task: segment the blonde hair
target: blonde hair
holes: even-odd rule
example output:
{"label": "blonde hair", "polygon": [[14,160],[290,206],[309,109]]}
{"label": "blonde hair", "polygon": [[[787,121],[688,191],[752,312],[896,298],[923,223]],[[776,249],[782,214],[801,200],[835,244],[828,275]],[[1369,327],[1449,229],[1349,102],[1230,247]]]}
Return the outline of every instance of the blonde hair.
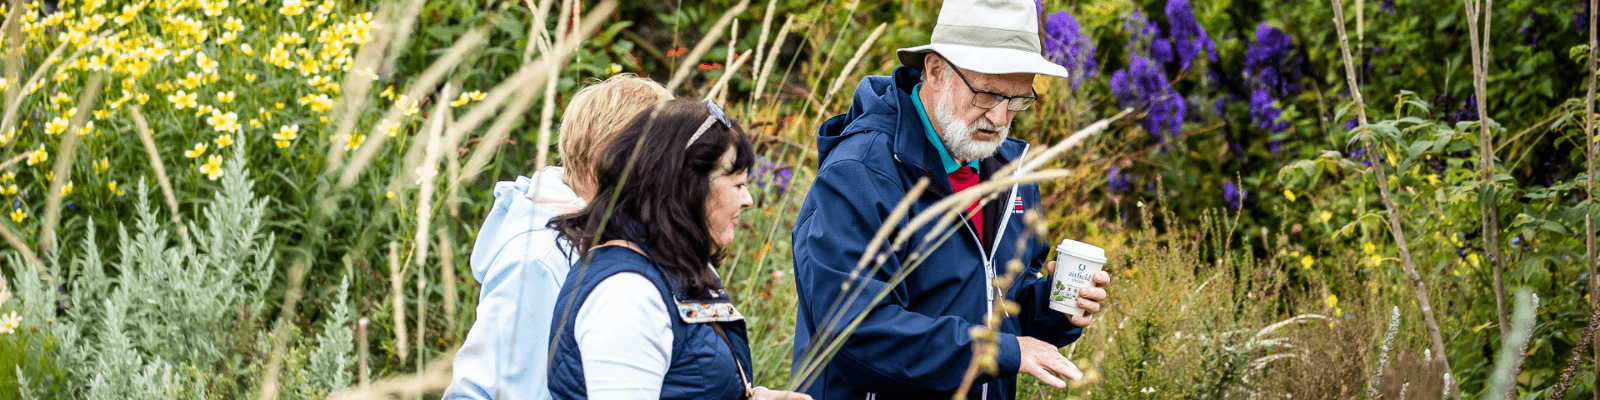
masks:
{"label": "blonde hair", "polygon": [[614,75],[606,80],[579,90],[572,98],[563,114],[558,133],[558,148],[565,167],[565,183],[579,194],[594,192],[597,185],[595,161],[611,140],[638,113],[660,102],[672,99],[672,95],[658,82],[629,73]]}

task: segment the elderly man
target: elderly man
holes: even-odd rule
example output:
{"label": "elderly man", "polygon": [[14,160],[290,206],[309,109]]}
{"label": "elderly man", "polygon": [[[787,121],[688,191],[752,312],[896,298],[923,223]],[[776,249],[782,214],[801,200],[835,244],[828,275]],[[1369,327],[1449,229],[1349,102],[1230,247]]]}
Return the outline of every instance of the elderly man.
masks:
{"label": "elderly man", "polygon": [[[984,207],[971,206],[952,237],[921,255],[923,262],[909,273],[901,274],[915,249],[941,240],[923,227],[906,247],[887,254],[876,274],[855,269],[868,244],[909,189],[922,177],[932,183],[910,208],[913,217],[944,198],[989,180],[1006,164],[1023,156],[1029,144],[1009,136],[1012,119],[1037,100],[1031,85],[1036,74],[1066,78],[1067,70],[1041,57],[1036,6],[1030,0],[946,0],[928,45],[898,50],[902,65],[889,76],[869,76],[858,86],[850,111],[827,120],[818,131],[820,165],[793,232],[793,251],[799,300],[795,342],[795,379],[815,379],[802,390],[818,399],[951,398],[972,361],[972,329],[981,325],[995,302],[1007,298],[1020,304],[1019,312],[1005,314],[998,337],[997,376],[980,376],[967,395],[967,399],[1009,399],[1015,397],[1015,376],[1025,372],[1058,389],[1066,385],[1057,375],[1079,380],[1082,374],[1058,349],[1076,340],[1100,308],[1110,276],[1095,274],[1095,287],[1083,288],[1078,305],[1088,314],[1071,317],[1048,308],[1053,262],[1046,263],[1050,238],[1031,237],[1022,219],[1025,211],[1041,207],[1037,185],[1014,185]],[[811,355],[840,336],[853,319],[865,315],[829,362],[813,378],[800,369]],[[992,283],[1011,260],[1020,260],[1027,268],[1008,288],[996,289]],[[888,293],[880,302],[872,300],[886,289]]]}

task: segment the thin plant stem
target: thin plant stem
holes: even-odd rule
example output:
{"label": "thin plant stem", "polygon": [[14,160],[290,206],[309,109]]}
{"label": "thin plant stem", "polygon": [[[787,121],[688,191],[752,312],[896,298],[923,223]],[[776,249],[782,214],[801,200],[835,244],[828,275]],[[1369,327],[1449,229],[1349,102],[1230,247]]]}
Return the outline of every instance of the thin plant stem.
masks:
{"label": "thin plant stem", "polygon": [[[1494,178],[1494,150],[1486,105],[1487,62],[1490,37],[1489,24],[1493,0],[1463,0],[1467,13],[1471,45],[1474,78],[1473,83],[1479,117],[1480,137],[1479,165],[1482,196],[1489,197],[1489,201],[1480,201],[1480,206],[1485,256],[1491,263],[1498,321],[1503,346],[1509,332],[1503,272],[1503,262],[1499,253],[1499,229]],[[1484,21],[1481,33],[1478,24],[1480,17]]]}
{"label": "thin plant stem", "polygon": [[396,351],[401,361],[405,362],[409,355],[409,349],[405,321],[404,289],[399,246],[399,242],[391,241],[389,245],[389,261],[393,307],[393,313],[394,335],[396,343]]}
{"label": "thin plant stem", "polygon": [[[1595,24],[1599,22],[1593,10],[1600,9],[1600,0],[1590,0],[1589,24],[1589,83],[1585,102],[1586,138],[1585,145],[1587,157],[1586,203],[1584,204],[1586,249],[1586,262],[1589,278],[1589,291],[1591,299],[1591,308],[1593,313],[1600,313],[1600,295],[1595,295],[1600,288],[1600,274],[1597,274],[1597,266],[1600,262],[1597,258],[1596,228],[1593,221],[1595,176],[1595,160],[1597,151],[1594,137],[1596,126],[1596,120],[1594,109],[1596,86],[1596,57],[1597,53],[1596,48],[1600,46],[1597,36]],[[1595,359],[1600,361],[1600,345],[1595,345],[1591,342]],[[1591,324],[1585,337],[1592,335],[1595,316],[1591,316]],[[1600,362],[1596,362],[1593,376],[1600,377]],[[1594,400],[1600,400],[1600,388],[1594,391]]]}
{"label": "thin plant stem", "polygon": [[1573,348],[1566,367],[1552,388],[1548,397],[1551,400],[1558,400],[1563,399],[1571,384],[1571,379],[1575,376],[1578,369],[1582,364],[1584,351],[1592,344],[1594,333],[1600,325],[1600,308],[1592,308],[1588,321],[1579,341]]}
{"label": "thin plant stem", "polygon": [[171,214],[171,221],[181,229],[185,226],[182,223],[172,184],[167,174],[154,140],[153,135],[139,105],[130,105],[129,109],[141,140],[154,170],[158,184],[161,188]]}
{"label": "thin plant stem", "polygon": [[70,182],[72,168],[78,148],[82,142],[82,133],[80,129],[85,123],[90,113],[95,107],[106,73],[102,71],[91,76],[89,81],[81,93],[75,107],[82,111],[75,114],[69,124],[68,130],[62,135],[63,140],[58,152],[53,172],[46,195],[46,211],[40,237],[41,243],[40,248],[42,253],[51,254],[55,251],[56,229],[60,221],[62,205],[66,184]]}
{"label": "thin plant stem", "polygon": [[[1392,197],[1383,163],[1376,161],[1371,169],[1375,173],[1381,199],[1387,211],[1391,234],[1395,240],[1405,273],[1415,287],[1419,306],[1430,334],[1432,351],[1445,372],[1454,375],[1448,360],[1444,343],[1429,300],[1426,284],[1416,271],[1401,222],[1402,214]],[[1334,22],[1338,36],[1349,90],[1356,104],[1358,121],[1364,130],[1368,124],[1364,101],[1357,83],[1353,59],[1349,47],[1349,40],[1344,31],[1343,0],[1333,0]],[[1381,153],[1373,138],[1364,141],[1369,153],[1376,157]],[[1459,389],[1450,390],[1456,400],[1460,399]],[[1453,383],[1446,381],[1445,386],[1454,387]]]}

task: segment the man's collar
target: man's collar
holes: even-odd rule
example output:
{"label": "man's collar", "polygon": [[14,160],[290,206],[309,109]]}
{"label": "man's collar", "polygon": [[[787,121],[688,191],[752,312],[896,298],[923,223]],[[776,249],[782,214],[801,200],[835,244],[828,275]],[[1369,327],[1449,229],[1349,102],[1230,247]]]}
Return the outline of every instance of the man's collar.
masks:
{"label": "man's collar", "polygon": [[[926,110],[920,100],[920,83],[912,87],[910,98],[925,129],[926,136],[939,155],[945,170],[947,174],[953,173],[961,167],[951,156],[942,141],[937,134]],[[979,169],[979,160],[972,160],[966,165],[972,167],[975,172]]]}

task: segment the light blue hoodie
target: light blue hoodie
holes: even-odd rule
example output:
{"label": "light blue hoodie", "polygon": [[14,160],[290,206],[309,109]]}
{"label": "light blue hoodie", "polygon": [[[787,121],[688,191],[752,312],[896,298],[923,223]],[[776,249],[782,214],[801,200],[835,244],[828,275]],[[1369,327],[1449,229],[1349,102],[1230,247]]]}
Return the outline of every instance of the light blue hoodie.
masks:
{"label": "light blue hoodie", "polygon": [[480,230],[470,260],[473,275],[482,285],[475,321],[453,362],[453,377],[443,399],[549,399],[547,366],[552,316],[558,293],[571,267],[555,232],[545,227],[553,217],[581,209],[585,202],[563,183],[562,167],[548,167],[535,173],[533,178],[519,177],[513,182],[498,182],[494,190],[495,202]]}

